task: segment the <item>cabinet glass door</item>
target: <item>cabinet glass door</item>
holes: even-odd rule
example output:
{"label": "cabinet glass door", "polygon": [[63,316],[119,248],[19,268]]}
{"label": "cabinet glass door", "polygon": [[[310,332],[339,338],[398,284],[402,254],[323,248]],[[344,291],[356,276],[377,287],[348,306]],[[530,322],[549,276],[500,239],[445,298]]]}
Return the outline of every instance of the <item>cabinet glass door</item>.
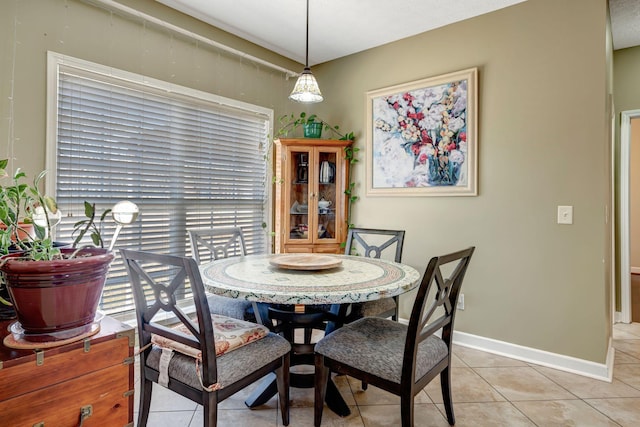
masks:
{"label": "cabinet glass door", "polygon": [[317,192],[315,214],[317,215],[315,235],[321,241],[324,239],[335,239],[337,235],[337,217],[336,212],[339,207],[337,201],[340,196],[337,184],[338,180],[337,171],[337,151],[322,151],[318,151],[316,169],[318,171],[317,178]]}
{"label": "cabinet glass door", "polygon": [[292,240],[309,240],[309,201],[308,197],[309,193],[310,177],[310,151],[292,151],[290,158],[290,167],[291,191],[289,195],[289,238]]}

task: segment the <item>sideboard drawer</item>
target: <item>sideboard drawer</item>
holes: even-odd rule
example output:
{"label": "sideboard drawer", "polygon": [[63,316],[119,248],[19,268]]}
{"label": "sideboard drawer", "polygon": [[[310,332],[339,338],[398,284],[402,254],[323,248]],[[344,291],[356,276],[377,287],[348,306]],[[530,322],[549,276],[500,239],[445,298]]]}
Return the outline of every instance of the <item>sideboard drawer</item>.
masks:
{"label": "sideboard drawer", "polygon": [[130,423],[129,410],[130,395],[134,392],[130,389],[128,374],[129,367],[121,364],[90,373],[74,379],[47,387],[0,402],[0,412],[3,420],[12,420],[5,426],[28,427],[39,425],[45,427],[78,427],[81,415],[81,408],[91,406],[91,415],[87,417],[82,425],[84,427],[124,427]]}
{"label": "sideboard drawer", "polygon": [[52,427],[79,426],[82,407],[92,413],[84,420],[83,427],[113,426],[121,427],[133,425],[133,360],[134,332],[132,327],[105,316],[101,321],[99,332],[89,338],[73,343],[40,350],[19,350],[8,348],[1,343],[8,332],[9,321],[0,322],[0,424],[13,427],[33,426]]}

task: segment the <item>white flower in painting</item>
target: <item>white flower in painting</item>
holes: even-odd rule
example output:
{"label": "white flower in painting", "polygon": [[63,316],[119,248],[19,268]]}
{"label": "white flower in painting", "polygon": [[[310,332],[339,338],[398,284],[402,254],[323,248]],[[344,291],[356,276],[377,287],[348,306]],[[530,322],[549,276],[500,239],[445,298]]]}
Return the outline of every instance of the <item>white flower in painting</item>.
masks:
{"label": "white flower in painting", "polygon": [[410,92],[415,98],[418,104],[422,105],[425,110],[431,107],[435,103],[439,103],[443,98],[445,94],[446,90],[446,85],[442,85],[438,86],[432,87],[419,91]]}
{"label": "white flower in painting", "polygon": [[436,129],[442,127],[442,119],[445,108],[442,104],[436,104],[431,107],[425,114],[425,118],[419,122],[420,126],[424,129]]}
{"label": "white flower in painting", "polygon": [[455,102],[452,109],[452,112],[454,116],[459,116],[466,111],[467,101],[466,93],[465,92],[464,96],[459,96]]}
{"label": "white flower in painting", "polygon": [[466,81],[461,81],[454,94],[453,93],[454,99],[454,104],[452,110],[453,116],[458,116],[466,110],[468,93],[467,90],[467,86]]}
{"label": "white flower in painting", "polygon": [[374,171],[373,175],[374,179],[373,185],[377,188],[383,188],[404,187],[407,176],[413,169],[413,157],[408,155],[402,147],[403,141],[398,137],[386,139],[380,144],[373,147],[373,165]]}
{"label": "white flower in painting", "polygon": [[465,123],[464,116],[460,117],[456,117],[449,119],[448,127],[450,132],[454,133],[457,132],[465,126]]}
{"label": "white flower in painting", "polygon": [[403,139],[408,142],[414,142],[418,140],[420,135],[420,132],[418,128],[414,125],[409,125],[411,126],[408,126],[403,129],[401,134]]}
{"label": "white flower in painting", "polygon": [[388,123],[382,120],[378,119],[379,120],[376,120],[374,125],[375,127],[376,128],[381,130],[387,132],[391,130],[391,125]]}
{"label": "white flower in painting", "polygon": [[385,99],[379,98],[375,98],[372,105],[373,109],[373,116],[378,120],[382,120],[388,123],[395,123],[397,115],[395,111],[389,107]]}
{"label": "white flower in painting", "polygon": [[451,162],[455,162],[461,165],[464,161],[464,155],[461,151],[457,150],[452,150],[449,155],[449,159]]}
{"label": "white flower in painting", "polygon": [[462,153],[466,153],[467,151],[467,142],[465,141],[460,141],[459,144],[459,149]]}
{"label": "white flower in painting", "polygon": [[412,187],[426,187],[430,186],[428,180],[429,172],[429,168],[427,164],[418,164],[415,168],[407,177],[406,184]]}

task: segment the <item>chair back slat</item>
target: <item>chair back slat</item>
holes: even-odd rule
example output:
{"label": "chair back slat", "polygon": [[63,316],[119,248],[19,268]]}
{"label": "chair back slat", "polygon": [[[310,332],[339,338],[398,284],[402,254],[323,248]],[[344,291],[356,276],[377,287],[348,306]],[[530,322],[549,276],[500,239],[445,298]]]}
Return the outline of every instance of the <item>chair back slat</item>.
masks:
{"label": "chair back slat", "polygon": [[[215,349],[215,340],[211,316],[203,284],[196,261],[190,258],[121,249],[120,252],[130,279],[135,302],[140,348],[147,346],[151,341],[152,333],[201,350],[202,356],[202,380],[205,385],[215,384],[217,379]],[[192,320],[177,304],[188,282],[193,298],[197,320]],[[194,335],[190,336],[166,326],[161,322],[171,315]],[[140,354],[145,359],[152,349],[148,348]],[[166,279],[168,273],[170,280]]]}
{"label": "chair back slat", "polygon": [[345,255],[359,255],[372,258],[384,258],[397,262],[401,262],[403,249],[403,245],[405,230],[392,230],[361,228],[350,228],[348,232],[345,248]]}
{"label": "chair back slat", "polygon": [[[406,340],[402,372],[402,381],[409,381],[413,384],[420,379],[415,379],[415,362],[419,344],[438,331],[442,330],[441,337],[450,350],[458,297],[466,271],[475,248],[470,248],[445,255],[431,258],[424,274],[416,296],[409,322]],[[452,272],[447,276],[442,273],[445,269]],[[432,318],[437,312],[440,317]],[[452,353],[449,351],[449,359]]]}
{"label": "chair back slat", "polygon": [[216,227],[208,229],[192,229],[188,230],[191,249],[193,257],[199,265],[205,261],[210,261],[229,257],[246,255],[246,245],[242,229],[238,227]]}

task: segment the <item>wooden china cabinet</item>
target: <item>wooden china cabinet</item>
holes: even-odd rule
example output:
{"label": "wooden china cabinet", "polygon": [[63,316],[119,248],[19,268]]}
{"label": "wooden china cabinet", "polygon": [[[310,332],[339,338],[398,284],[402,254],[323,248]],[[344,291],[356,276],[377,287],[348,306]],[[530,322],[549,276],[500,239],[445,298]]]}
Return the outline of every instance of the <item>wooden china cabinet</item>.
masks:
{"label": "wooden china cabinet", "polygon": [[280,139],[275,141],[276,179],[275,218],[275,253],[342,253],[341,244],[346,240],[347,226],[347,199],[344,192],[348,182],[349,165],[345,158],[344,148],[350,145],[352,141],[305,138],[306,139]]}

